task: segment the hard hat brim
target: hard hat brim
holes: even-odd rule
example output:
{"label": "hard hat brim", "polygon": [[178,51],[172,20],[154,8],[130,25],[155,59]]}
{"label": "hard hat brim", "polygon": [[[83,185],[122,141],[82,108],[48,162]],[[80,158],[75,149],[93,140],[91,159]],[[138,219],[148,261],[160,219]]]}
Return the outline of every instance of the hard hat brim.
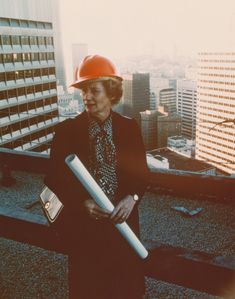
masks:
{"label": "hard hat brim", "polygon": [[97,81],[114,80],[123,81],[123,78],[119,76],[112,76],[108,75],[110,76],[101,76],[99,77],[95,76],[83,77],[83,78],[76,81],[69,86],[70,87],[78,88],[79,90],[83,84],[84,83],[90,81]]}

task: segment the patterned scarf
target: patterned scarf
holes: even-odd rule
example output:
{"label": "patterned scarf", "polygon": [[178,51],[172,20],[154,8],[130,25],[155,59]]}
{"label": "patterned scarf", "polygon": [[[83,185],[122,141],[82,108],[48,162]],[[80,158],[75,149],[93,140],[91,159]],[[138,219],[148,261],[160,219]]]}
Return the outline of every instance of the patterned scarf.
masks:
{"label": "patterned scarf", "polygon": [[110,200],[113,201],[115,198],[116,191],[118,186],[117,182],[116,167],[117,163],[116,156],[116,151],[112,136],[112,114],[104,121],[106,122],[101,123],[89,117],[89,133],[90,147],[89,166],[89,170],[92,175],[101,188]]}

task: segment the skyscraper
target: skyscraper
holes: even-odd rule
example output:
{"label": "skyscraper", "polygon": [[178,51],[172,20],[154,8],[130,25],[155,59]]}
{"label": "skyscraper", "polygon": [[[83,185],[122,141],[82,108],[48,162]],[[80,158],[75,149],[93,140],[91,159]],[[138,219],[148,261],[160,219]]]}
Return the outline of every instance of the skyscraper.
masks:
{"label": "skyscraper", "polygon": [[181,116],[182,120],[182,135],[187,138],[193,140],[195,139],[196,131],[196,122],[197,88],[197,83],[198,82],[189,80],[183,79],[185,80],[178,80],[177,83],[177,113]]}
{"label": "skyscraper", "polygon": [[55,126],[59,121],[58,114],[56,83],[55,52],[53,35],[52,8],[51,1],[43,0],[33,0],[27,1],[19,0],[13,4],[9,1],[1,1],[0,24],[0,134],[0,146],[7,148],[19,150],[25,150],[41,152],[49,152],[50,143],[52,139]]}
{"label": "skyscraper", "polygon": [[164,89],[161,89],[159,92],[159,105],[164,107],[165,111],[167,111],[171,116],[171,114],[175,114],[177,112],[176,105],[176,90],[172,88],[168,88]]}
{"label": "skyscraper", "polygon": [[150,102],[150,89],[149,74],[147,73],[135,73],[131,75],[124,75],[123,91],[123,102],[124,108],[123,113],[128,116],[133,117],[137,119],[137,121],[140,121],[140,112],[147,110],[149,110]]}
{"label": "skyscraper", "polygon": [[221,53],[199,53],[198,82],[198,87],[197,91],[198,99],[198,104],[196,134],[196,158],[207,161],[223,171],[230,174],[235,173],[235,127],[234,123],[235,115],[235,52],[223,52]]}
{"label": "skyscraper", "polygon": [[[72,65],[74,76],[76,70],[79,66],[82,61],[88,54],[88,45],[83,43],[75,43],[77,44],[72,44]],[[82,97],[80,96],[80,92],[78,89],[74,89],[74,101],[75,99],[78,103],[78,107],[79,111],[82,111],[84,108]]]}
{"label": "skyscraper", "polygon": [[147,110],[143,112],[140,112],[141,118],[141,129],[143,140],[145,147],[146,150],[150,150],[158,148],[157,147],[157,127],[158,111],[154,110]]}

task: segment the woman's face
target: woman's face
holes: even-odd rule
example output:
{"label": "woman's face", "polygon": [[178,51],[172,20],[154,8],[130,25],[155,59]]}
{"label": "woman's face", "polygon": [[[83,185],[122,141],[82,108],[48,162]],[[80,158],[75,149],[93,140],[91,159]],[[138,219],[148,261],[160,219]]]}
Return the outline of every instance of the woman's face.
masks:
{"label": "woman's face", "polygon": [[85,110],[92,116],[97,118],[103,121],[109,116],[111,108],[111,99],[107,96],[105,88],[102,83],[102,82],[97,81],[99,82],[92,82],[86,85],[85,87],[81,89],[81,94],[85,106]]}

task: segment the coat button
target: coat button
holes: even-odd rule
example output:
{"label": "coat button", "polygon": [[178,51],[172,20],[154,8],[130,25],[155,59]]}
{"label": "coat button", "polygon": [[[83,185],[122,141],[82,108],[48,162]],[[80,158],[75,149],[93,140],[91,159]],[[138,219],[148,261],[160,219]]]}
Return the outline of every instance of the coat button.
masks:
{"label": "coat button", "polygon": [[45,205],[45,209],[48,209],[50,205],[50,202],[47,202]]}

